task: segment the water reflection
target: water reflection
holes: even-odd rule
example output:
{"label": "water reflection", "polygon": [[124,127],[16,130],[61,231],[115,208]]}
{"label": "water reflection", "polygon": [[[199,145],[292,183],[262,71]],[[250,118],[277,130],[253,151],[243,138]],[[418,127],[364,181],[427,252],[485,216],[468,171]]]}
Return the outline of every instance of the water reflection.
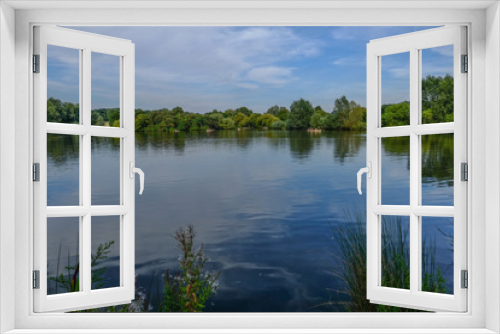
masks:
{"label": "water reflection", "polygon": [[[365,134],[345,132],[325,132],[318,134],[303,132],[269,131],[220,131],[211,133],[136,133],[136,164],[147,174],[144,194],[136,197],[136,272],[139,276],[138,284],[153,291],[152,300],[165,269],[178,267],[178,248],[171,236],[178,227],[193,224],[198,233],[196,238],[204,244],[210,259],[207,268],[222,269],[219,291],[206,310],[216,312],[309,312],[342,310],[341,301],[347,297],[334,291],[342,288],[342,282],[334,275],[336,267],[332,257],[332,226],[339,226],[345,223],[344,210],[354,207],[365,208],[365,196],[359,196],[356,189],[355,172],[366,164]],[[408,169],[407,150],[397,139],[391,139],[384,144],[383,155],[400,157],[401,162],[388,171],[394,173],[401,169]],[[49,146],[49,167],[56,171],[63,166],[54,162],[78,157],[70,140],[66,146]],[[119,150],[119,142],[100,138],[94,141],[92,148],[96,153],[93,165],[105,164],[105,157]],[[424,152],[432,151],[435,147],[431,138],[424,148]],[[104,177],[95,181],[104,187],[111,181]],[[329,300],[335,301],[334,306],[322,304]]]}

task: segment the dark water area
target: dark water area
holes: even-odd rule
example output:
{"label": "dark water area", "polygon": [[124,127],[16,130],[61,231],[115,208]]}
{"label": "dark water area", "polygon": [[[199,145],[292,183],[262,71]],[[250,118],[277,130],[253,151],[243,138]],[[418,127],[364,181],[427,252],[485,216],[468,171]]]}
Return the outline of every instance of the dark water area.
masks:
{"label": "dark water area", "polygon": [[[144,195],[136,195],[136,271],[139,285],[151,293],[152,304],[157,289],[161,289],[162,275],[168,268],[171,272],[178,269],[179,250],[172,236],[177,228],[192,224],[197,232],[196,244],[203,243],[210,260],[206,268],[211,271],[221,270],[218,291],[204,310],[210,312],[309,312],[344,311],[345,287],[339,277],[340,261],[333,230],[346,223],[346,211],[366,210],[365,183],[363,178],[363,195],[359,195],[356,188],[356,172],[366,165],[366,134],[349,132],[326,132],[311,134],[303,131],[220,131],[211,133],[136,134],[136,165],[146,173]],[[422,140],[422,202],[426,205],[453,205],[453,159],[453,135],[436,135]],[[48,205],[78,205],[78,137],[48,135]],[[119,204],[119,140],[93,137],[92,146],[92,205]],[[409,141],[402,137],[382,140],[382,204],[408,204],[409,198]],[[437,241],[436,263],[443,270],[448,294],[453,292],[453,257],[449,240],[442,232],[453,234],[453,220],[430,217],[424,223],[423,236]],[[116,246],[106,261],[107,286],[117,286],[118,282],[119,253]],[[92,247],[117,236],[117,217],[111,217],[108,224],[103,220]],[[68,248],[75,249],[74,238],[64,237],[64,231],[57,227],[59,236],[49,243],[49,274],[62,240]]]}

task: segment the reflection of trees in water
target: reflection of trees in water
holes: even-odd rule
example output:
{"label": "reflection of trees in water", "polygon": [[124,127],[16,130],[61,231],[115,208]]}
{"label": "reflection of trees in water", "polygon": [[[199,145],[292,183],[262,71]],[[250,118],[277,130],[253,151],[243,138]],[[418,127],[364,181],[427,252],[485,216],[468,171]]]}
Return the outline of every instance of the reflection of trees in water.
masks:
{"label": "reflection of trees in water", "polygon": [[[410,146],[410,136],[403,136],[401,137],[392,137],[382,138],[382,148],[385,153],[389,153],[386,155],[397,156],[409,156]],[[409,164],[408,167],[409,169]]]}
{"label": "reflection of trees in water", "polygon": [[[79,160],[79,144],[80,140],[78,135],[74,135],[47,134],[47,154],[48,158],[53,160],[56,165],[59,165],[65,163],[69,160]],[[91,142],[91,150],[108,150],[115,151],[120,149],[120,138],[92,137]]]}
{"label": "reflection of trees in water", "polygon": [[120,149],[120,138],[97,137],[96,137],[94,135],[91,139],[91,149],[92,151],[97,150],[109,149],[110,150],[115,151]]}
{"label": "reflection of trees in water", "polygon": [[343,164],[346,157],[350,157],[357,156],[362,145],[366,144],[366,137],[354,132],[345,131],[326,132],[326,136],[333,138],[334,142],[334,161]]}
{"label": "reflection of trees in water", "polygon": [[454,148],[454,134],[439,134],[437,135],[432,135],[422,136],[422,182],[427,183],[435,181],[448,181],[445,186],[453,186]]}
{"label": "reflection of trees in water", "polygon": [[47,155],[49,159],[52,159],[55,165],[61,165],[65,163],[69,160],[79,159],[79,136],[74,135],[47,134]]}
{"label": "reflection of trees in water", "polygon": [[[186,147],[207,144],[214,148],[224,149],[247,148],[256,140],[265,140],[268,147],[276,149],[289,148],[293,158],[304,159],[308,157],[314,148],[322,144],[322,139],[333,140],[334,156],[337,162],[343,163],[345,157],[356,156],[361,146],[365,141],[365,137],[348,131],[324,131],[320,133],[309,133],[305,131],[245,131],[218,131],[210,133],[200,132],[158,133],[136,133],[136,149],[145,150],[149,148],[155,150],[171,149],[180,154],[184,154]],[[48,155],[60,163],[69,158],[79,158],[79,136],[57,135],[48,135]],[[92,150],[108,149],[113,150],[120,150],[120,140],[116,138],[92,137]]]}
{"label": "reflection of trees in water", "polygon": [[321,134],[311,133],[304,131],[294,131],[290,136],[289,143],[291,152],[293,157],[297,159],[303,159],[308,158],[314,147],[321,144]]}
{"label": "reflection of trees in water", "polygon": [[265,138],[267,138],[266,144],[271,148],[275,150],[280,150],[278,149],[283,148],[287,149],[288,147],[288,143],[290,136],[291,136],[289,131],[265,131],[267,132],[263,132]]}
{"label": "reflection of trees in water", "polygon": [[[136,133],[136,147],[141,150],[151,148],[155,150],[172,149],[177,153],[183,154],[187,146],[207,144],[211,147],[221,149],[248,148],[254,140],[265,139],[268,146],[277,149],[289,146],[290,151],[293,157],[299,159],[306,159],[316,147],[323,144],[328,144],[328,140],[333,140],[334,161],[338,163],[344,163],[345,158],[357,156],[361,147],[365,142],[365,136],[349,131],[324,131],[320,133],[309,133],[305,131],[217,131],[212,133],[198,132],[189,133],[185,132],[177,133]],[[453,134],[422,135],[422,182],[448,181],[447,186],[453,186],[453,143],[454,139]],[[47,149],[48,157],[52,159],[55,164],[63,164],[68,160],[79,159],[79,136],[47,134]],[[409,170],[409,136],[403,137],[382,138],[382,148],[385,155],[407,157],[406,166]],[[116,138],[92,137],[92,150],[120,150],[120,140]]]}
{"label": "reflection of trees in water", "polygon": [[406,167],[409,171],[410,167],[410,136],[403,136],[401,137],[392,137],[382,138],[381,141],[382,150],[385,156],[400,157],[398,158],[404,159]]}
{"label": "reflection of trees in water", "polygon": [[157,133],[153,132],[147,133],[136,132],[136,147],[144,150],[150,147],[156,150],[159,149],[173,150],[177,153],[182,155],[187,147],[200,145],[208,143],[214,148],[225,147],[232,149],[235,147],[244,148],[250,145],[251,141],[254,136],[251,131],[216,131],[211,133],[201,132],[189,132],[167,133]]}
{"label": "reflection of trees in water", "polygon": [[[436,135],[426,135],[422,136],[422,182],[426,183],[438,181],[448,181],[446,186],[453,186],[454,142],[453,134],[438,134]],[[407,168],[410,169],[409,160],[410,140],[408,136],[402,137],[382,138],[382,148],[386,155],[407,157]]]}

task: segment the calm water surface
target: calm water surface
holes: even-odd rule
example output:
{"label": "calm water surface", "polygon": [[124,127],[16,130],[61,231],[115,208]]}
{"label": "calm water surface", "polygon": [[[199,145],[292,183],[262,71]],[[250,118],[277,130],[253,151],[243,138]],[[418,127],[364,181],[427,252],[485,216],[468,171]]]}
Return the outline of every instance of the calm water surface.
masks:
{"label": "calm water surface", "polygon": [[[146,174],[144,195],[136,195],[136,271],[139,286],[155,291],[165,270],[176,271],[180,252],[172,236],[177,228],[193,223],[197,233],[196,241],[203,244],[210,259],[208,270],[221,270],[219,290],[205,310],[215,312],[294,312],[343,311],[343,284],[337,276],[339,268],[332,229],[346,223],[345,210],[365,210],[366,204],[363,179],[363,196],[359,195],[356,188],[356,172],[366,164],[365,134],[345,132],[324,132],[320,134],[278,131],[223,131],[211,133],[136,134],[136,163]],[[78,137],[48,135],[48,205],[78,205]],[[423,141],[423,179],[422,202],[431,205],[453,205],[453,166],[445,162],[453,157],[453,138],[448,135],[439,135]],[[409,204],[409,141],[403,137],[382,141],[382,204]],[[119,204],[119,141],[101,138],[92,138],[92,204]],[[437,228],[452,234],[452,221],[428,218],[423,234],[437,239],[437,264],[443,268],[448,292],[452,291],[452,255],[449,242]],[[63,232],[59,223],[49,221],[49,230],[54,232],[53,241],[49,240],[49,273],[54,268],[59,246],[75,249],[77,226]],[[93,248],[107,240],[117,240],[119,219],[110,217],[93,224]],[[114,244],[106,265],[108,269],[106,286],[116,286],[118,282],[118,247]]]}

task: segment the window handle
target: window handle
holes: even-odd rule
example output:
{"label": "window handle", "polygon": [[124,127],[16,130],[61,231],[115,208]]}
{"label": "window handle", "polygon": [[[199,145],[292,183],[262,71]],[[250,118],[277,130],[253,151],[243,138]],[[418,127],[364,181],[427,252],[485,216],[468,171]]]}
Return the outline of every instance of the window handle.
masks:
{"label": "window handle", "polygon": [[357,188],[360,195],[362,194],[361,187],[361,177],[363,173],[367,173],[367,178],[371,178],[371,162],[368,162],[367,164],[368,166],[359,170],[357,174]]}
{"label": "window handle", "polygon": [[139,174],[140,178],[140,189],[139,194],[142,195],[144,188],[144,180],[145,176],[143,171],[139,168],[134,167],[134,163],[131,161],[129,164],[129,175],[131,179],[134,179],[134,173],[135,173]]}

